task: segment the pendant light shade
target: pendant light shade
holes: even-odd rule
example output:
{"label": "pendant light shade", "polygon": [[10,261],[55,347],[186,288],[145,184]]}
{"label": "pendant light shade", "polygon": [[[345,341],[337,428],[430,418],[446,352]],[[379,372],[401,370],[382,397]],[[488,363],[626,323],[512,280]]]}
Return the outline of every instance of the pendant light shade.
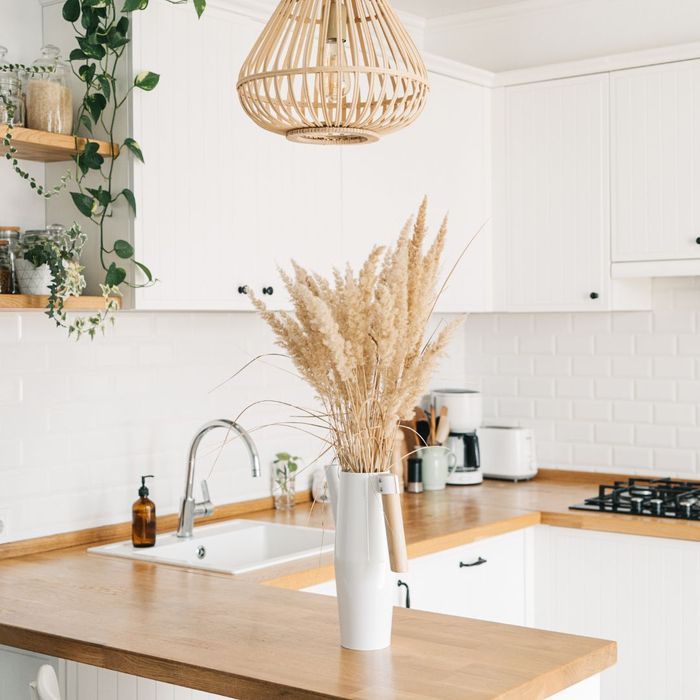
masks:
{"label": "pendant light shade", "polygon": [[387,0],[282,0],[242,66],[237,87],[240,100],[245,111],[259,126],[298,142],[328,144],[356,144],[377,141],[383,134],[398,130],[413,122],[422,111],[429,90],[425,65],[414,43]]}

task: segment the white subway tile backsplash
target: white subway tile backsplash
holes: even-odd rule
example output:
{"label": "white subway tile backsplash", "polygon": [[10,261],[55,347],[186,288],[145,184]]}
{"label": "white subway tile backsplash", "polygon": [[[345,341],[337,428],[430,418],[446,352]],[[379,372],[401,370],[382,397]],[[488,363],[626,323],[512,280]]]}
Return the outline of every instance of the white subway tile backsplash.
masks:
{"label": "white subway tile backsplash", "polygon": [[541,376],[568,376],[571,374],[572,362],[572,358],[558,355],[556,356],[544,356],[535,358],[534,367],[535,374]]}
{"label": "white subway tile backsplash", "polygon": [[600,334],[595,336],[595,350],[597,355],[621,355],[628,356],[633,354],[634,350],[634,339],[631,334]]}
{"label": "white subway tile backsplash", "polygon": [[613,417],[615,421],[628,421],[636,423],[647,423],[652,422],[653,418],[654,405],[652,402],[638,401],[617,401],[613,403]]}
{"label": "white subway tile backsplash", "polygon": [[555,435],[557,440],[562,442],[577,443],[587,443],[593,441],[594,429],[593,424],[586,422],[575,422],[558,423],[556,426]]}
{"label": "white subway tile backsplash", "polygon": [[535,416],[539,419],[547,419],[558,420],[571,419],[572,415],[572,401],[560,399],[543,399],[535,401]]}
{"label": "white subway tile backsplash", "polygon": [[[466,366],[480,362],[486,368],[485,357],[496,362],[485,371],[483,388],[489,399],[490,419],[518,420],[515,411],[522,406],[521,424],[530,423],[535,431],[540,461],[545,466],[613,471],[688,475],[700,467],[696,451],[700,449],[700,341],[700,286],[695,279],[660,279],[654,282],[654,311],[613,313],[519,314],[512,319],[500,314],[491,334],[508,336],[507,342],[491,338],[491,347],[508,347],[508,353],[472,352]],[[513,354],[511,340],[516,339],[518,354]],[[530,418],[530,407],[534,405],[534,418]],[[494,381],[498,375],[507,382]],[[517,379],[515,390],[511,381]]]}
{"label": "white subway tile backsplash", "polygon": [[556,353],[564,355],[590,355],[595,353],[595,337],[591,335],[575,334],[570,335],[559,335],[555,337],[555,349]]}
{"label": "white subway tile backsplash", "polygon": [[[0,315],[0,508],[10,510],[13,538],[19,539],[129,519],[140,473],[156,473],[152,491],[160,513],[175,512],[181,494],[187,447],[198,426],[215,417],[236,417],[248,404],[261,399],[282,399],[301,406],[313,405],[313,392],[295,376],[290,363],[282,358],[258,362],[214,392],[213,388],[234,374],[250,357],[275,350],[271,335],[259,319],[250,314],[120,314],[116,328],[93,343],[69,341],[40,314]],[[269,495],[270,464],[275,453],[284,449],[297,453],[309,464],[322,452],[322,444],[305,433],[273,426],[254,432],[265,470],[261,479],[250,478],[246,456],[240,443],[226,448],[211,478],[212,498],[218,503]],[[469,353],[479,371],[475,378],[482,384],[482,371],[492,378],[492,389],[503,392],[509,387],[497,377],[497,357],[482,354],[480,339],[473,339],[465,332],[451,348],[452,357],[442,360],[436,380],[447,386],[462,386],[466,383],[465,353]],[[251,429],[289,418],[290,410],[269,404],[254,407],[241,416],[241,423]],[[515,424],[523,411],[517,392],[518,374],[508,376]],[[201,476],[211,469],[212,456],[202,453]],[[299,476],[299,488],[306,488],[311,473],[308,469]],[[482,318],[474,327],[495,329],[494,323]],[[493,347],[505,348],[508,344],[496,341]],[[224,438],[212,435],[216,446]]]}
{"label": "white subway tile backsplash", "polygon": [[634,383],[632,379],[606,378],[595,380],[595,397],[601,399],[631,399],[634,395]]}
{"label": "white subway tile backsplash", "polygon": [[677,426],[688,425],[695,425],[696,421],[696,407],[690,404],[662,403],[657,403],[654,408],[654,421],[659,424],[664,424]]}
{"label": "white subway tile backsplash", "polygon": [[641,356],[628,356],[624,357],[612,357],[612,375],[616,377],[632,377],[643,378],[652,376],[653,362],[653,358]]}
{"label": "white subway tile backsplash", "polygon": [[612,330],[617,333],[640,333],[651,332],[653,316],[650,312],[622,312],[613,314],[612,319]]}
{"label": "white subway tile backsplash", "polygon": [[573,374],[582,376],[605,377],[610,375],[612,363],[611,359],[606,357],[592,356],[573,357]]}
{"label": "white subway tile backsplash", "polygon": [[672,471],[678,473],[694,472],[696,467],[696,453],[692,450],[670,449],[663,449],[659,448],[654,450],[654,469],[665,472]]}
{"label": "white subway tile backsplash", "polygon": [[692,310],[681,309],[677,310],[668,310],[661,314],[654,315],[653,328],[654,332],[659,333],[689,333],[695,331],[695,312]]}
{"label": "white subway tile backsplash", "polygon": [[554,336],[541,333],[534,335],[524,335],[519,337],[518,342],[518,351],[523,354],[553,355],[555,351],[555,340]]}
{"label": "white subway tile backsplash", "polygon": [[539,398],[553,397],[555,392],[555,380],[546,378],[522,377],[518,379],[518,395]]}
{"label": "white subway tile backsplash", "polygon": [[691,379],[694,378],[694,360],[691,358],[675,357],[655,357],[653,365],[654,376],[658,378],[667,378],[677,380]]}
{"label": "white subway tile backsplash", "polygon": [[677,347],[677,335],[654,333],[646,335],[636,335],[634,345],[636,354],[651,355],[671,356],[676,353]]}
{"label": "white subway tile backsplash", "polygon": [[609,423],[600,423],[595,425],[595,439],[597,443],[604,443],[610,445],[632,445],[634,442],[634,424],[628,424],[607,422]]}
{"label": "white subway tile backsplash", "polygon": [[593,398],[594,392],[594,380],[589,378],[556,378],[556,395],[559,397],[581,399]]}
{"label": "white subway tile backsplash", "polygon": [[667,401],[675,399],[676,391],[676,383],[672,381],[659,379],[644,379],[635,381],[635,398],[644,400],[659,401]]}
{"label": "white subway tile backsplash", "polygon": [[573,406],[573,417],[577,420],[595,421],[602,420],[610,420],[612,417],[612,405],[610,401],[594,400],[576,400]]}
{"label": "white subway tile backsplash", "polygon": [[661,446],[671,448],[675,446],[675,428],[669,426],[648,425],[644,426],[637,426],[635,430],[635,444],[642,446],[648,446],[652,447]]}
{"label": "white subway tile backsplash", "polygon": [[639,469],[651,469],[653,464],[653,452],[651,449],[634,446],[617,446],[613,448],[613,462],[614,466],[624,469],[638,470]]}
{"label": "white subway tile backsplash", "polygon": [[610,465],[612,461],[612,447],[606,445],[586,444],[574,445],[573,455],[574,463],[579,464],[584,468],[588,467],[593,468],[606,467]]}

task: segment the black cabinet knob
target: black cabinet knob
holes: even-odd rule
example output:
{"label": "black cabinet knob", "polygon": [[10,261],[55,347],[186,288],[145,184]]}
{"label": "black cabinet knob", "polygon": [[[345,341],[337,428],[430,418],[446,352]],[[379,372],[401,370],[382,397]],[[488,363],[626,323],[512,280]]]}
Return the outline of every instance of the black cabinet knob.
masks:
{"label": "black cabinet knob", "polygon": [[274,291],[273,287],[269,286],[268,287],[264,287],[262,291],[264,295],[273,295]]}
{"label": "black cabinet knob", "polygon": [[243,295],[247,295],[248,293],[248,286],[246,285],[241,285],[243,286],[238,286],[238,293]]}
{"label": "black cabinet knob", "polygon": [[695,241],[696,243],[696,244],[700,245],[700,237],[699,237],[698,238],[697,237]]}
{"label": "black cabinet knob", "polygon": [[599,294],[596,292],[591,292],[589,296],[590,296],[590,299],[595,300],[599,298]]}

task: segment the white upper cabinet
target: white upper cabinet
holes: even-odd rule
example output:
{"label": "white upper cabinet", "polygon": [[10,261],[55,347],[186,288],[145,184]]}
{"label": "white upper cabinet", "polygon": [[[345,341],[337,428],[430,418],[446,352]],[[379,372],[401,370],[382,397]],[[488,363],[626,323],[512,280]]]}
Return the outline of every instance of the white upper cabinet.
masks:
{"label": "white upper cabinet", "polygon": [[[393,243],[408,218],[416,213],[424,196],[428,195],[430,233],[435,234],[445,214],[449,214],[449,232],[442,266],[444,279],[469,241],[490,216],[490,89],[431,72],[430,79],[431,89],[425,111],[415,123],[402,131],[385,137],[375,145],[345,148],[342,152],[343,232],[343,258],[356,265],[364,259],[373,245]],[[486,227],[457,267],[438,305],[440,311],[449,312],[490,310],[492,297],[491,252],[490,228]]]}
{"label": "white upper cabinet", "polygon": [[[263,26],[224,7],[210,7],[199,21],[190,8],[156,0],[146,13],[135,14],[133,57],[135,71],[146,69],[162,74],[159,86],[153,93],[133,93],[134,136],[143,148],[147,165],[135,165],[134,184],[138,208],[133,237],[139,259],[150,264],[160,283],[135,293],[137,309],[219,309],[248,310],[252,307],[244,291],[253,289],[276,309],[289,306],[277,267],[289,269],[292,258],[311,270],[325,274],[349,261],[359,266],[375,243],[388,244],[396,239],[405,220],[416,211],[425,193],[431,198],[430,224],[434,233],[446,211],[450,213],[450,230],[444,267],[449,270],[472,235],[489,216],[490,89],[439,75],[431,75],[432,90],[426,111],[411,127],[369,146],[327,147],[293,144],[254,125],[242,111],[234,88],[239,68]],[[488,310],[491,302],[491,241],[485,230],[455,274],[441,300],[440,311]]]}
{"label": "white upper cabinet", "polygon": [[[700,59],[621,71],[611,75],[612,127],[612,258],[614,263],[653,261],[680,261],[700,258],[700,208],[697,203],[700,177]],[[680,272],[685,267],[671,264],[655,266],[628,266],[620,269],[646,269],[650,274]],[[700,273],[700,264],[693,270]]]}
{"label": "white upper cabinet", "polygon": [[494,209],[498,231],[496,249],[497,307],[506,310],[587,310],[608,308],[610,292],[608,257],[609,226],[608,167],[608,75],[596,75],[510,87],[500,90],[496,98],[495,197]]}

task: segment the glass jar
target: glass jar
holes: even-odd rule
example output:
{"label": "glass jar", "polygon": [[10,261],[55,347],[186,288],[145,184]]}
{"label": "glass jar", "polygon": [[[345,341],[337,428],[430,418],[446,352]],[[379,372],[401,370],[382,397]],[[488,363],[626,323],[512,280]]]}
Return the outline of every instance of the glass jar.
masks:
{"label": "glass jar", "polygon": [[4,227],[0,226],[0,294],[14,294],[19,293],[16,275],[16,255],[18,247],[19,231],[19,227]]}
{"label": "glass jar", "polygon": [[15,126],[24,126],[24,98],[22,92],[21,81],[18,73],[14,66],[8,62],[5,58],[7,51],[6,47],[0,45],[0,124],[12,124]]}
{"label": "glass jar", "polygon": [[69,67],[61,60],[59,47],[47,44],[42,50],[42,57],[33,63],[33,68],[29,73],[27,93],[27,124],[29,128],[61,134],[71,134],[73,129],[73,109],[72,94],[68,84]]}

